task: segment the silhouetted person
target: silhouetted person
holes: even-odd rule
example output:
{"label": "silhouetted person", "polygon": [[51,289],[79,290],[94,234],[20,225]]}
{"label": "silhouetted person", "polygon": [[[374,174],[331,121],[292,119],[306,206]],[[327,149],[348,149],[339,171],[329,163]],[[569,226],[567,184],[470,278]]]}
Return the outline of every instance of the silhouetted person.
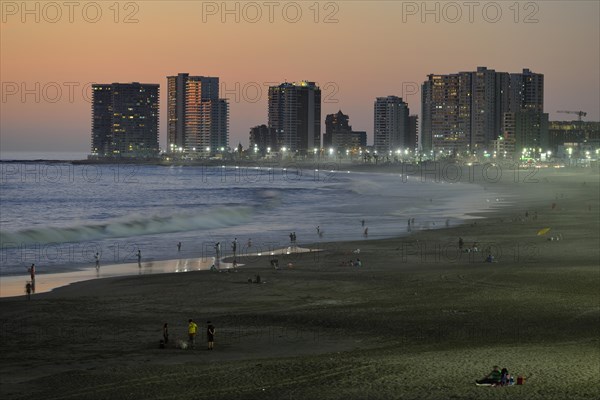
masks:
{"label": "silhouetted person", "polygon": [[28,300],[30,300],[32,291],[32,286],[30,282],[27,282],[25,286],[25,290],[26,294]]}
{"label": "silhouetted person", "polygon": [[31,281],[34,281],[35,279],[35,264],[32,263],[31,267],[29,267],[28,271],[30,274]]}
{"label": "silhouetted person", "polygon": [[167,344],[169,340],[169,336],[168,323],[164,323],[163,328],[163,338],[165,346]]}
{"label": "silhouetted person", "polygon": [[214,342],[215,328],[211,323],[211,321],[207,321],[207,334],[208,350],[213,350],[214,346]]}

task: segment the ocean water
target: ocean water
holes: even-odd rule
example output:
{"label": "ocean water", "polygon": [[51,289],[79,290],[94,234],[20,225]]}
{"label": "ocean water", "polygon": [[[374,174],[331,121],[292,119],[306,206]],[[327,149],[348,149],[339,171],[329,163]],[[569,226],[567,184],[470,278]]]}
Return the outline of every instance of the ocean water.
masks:
{"label": "ocean water", "polygon": [[[94,266],[94,253],[99,253],[103,264],[136,262],[138,248],[144,261],[196,257],[215,257],[215,242],[220,242],[223,255],[231,255],[231,243],[237,238],[237,254],[244,254],[289,246],[289,233],[295,232],[298,245],[337,241],[363,240],[408,235],[407,219],[415,218],[412,230],[440,228],[461,223],[470,217],[466,213],[486,211],[503,204],[494,194],[477,185],[427,182],[397,174],[384,174],[258,167],[203,167],[120,165],[79,165],[48,163],[0,163],[0,275],[23,274],[26,266],[35,262],[39,273],[67,271]],[[176,250],[178,241],[182,243],[181,251]],[[368,227],[368,238],[363,234]]]}

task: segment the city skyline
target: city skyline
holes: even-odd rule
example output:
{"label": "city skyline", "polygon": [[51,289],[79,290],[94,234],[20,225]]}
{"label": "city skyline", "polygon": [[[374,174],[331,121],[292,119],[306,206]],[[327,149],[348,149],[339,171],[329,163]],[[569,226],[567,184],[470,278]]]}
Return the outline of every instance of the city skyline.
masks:
{"label": "city skyline", "polygon": [[[274,84],[304,80],[316,81],[322,91],[322,116],[341,110],[352,117],[354,129],[367,132],[369,144],[373,142],[373,100],[378,97],[393,95],[404,98],[413,114],[421,115],[421,85],[429,74],[444,74],[474,70],[481,65],[499,71],[518,71],[526,67],[545,76],[545,110],[553,121],[577,118],[555,112],[559,110],[587,111],[587,121],[600,120],[599,4],[592,2],[567,2],[540,3],[531,23],[524,20],[534,12],[520,3],[519,23],[508,4],[502,4],[502,17],[492,24],[476,12],[472,23],[467,20],[465,10],[462,20],[451,22],[448,13],[439,15],[439,22],[432,16],[408,13],[401,4],[381,2],[320,3],[319,23],[315,23],[316,16],[305,4],[301,20],[293,23],[275,12],[273,24],[268,21],[247,22],[249,14],[241,12],[238,23],[233,16],[213,14],[198,4],[177,3],[166,8],[157,3],[139,3],[135,18],[138,23],[124,23],[134,10],[121,10],[117,24],[112,11],[105,9],[99,22],[93,24],[81,18],[81,13],[74,13],[74,21],[46,22],[49,13],[40,12],[39,23],[30,15],[23,21],[19,11],[3,9],[1,28],[2,111],[0,145],[2,151],[89,151],[91,101],[82,89],[89,82],[148,82],[161,84],[159,145],[165,151],[167,142],[167,94],[165,77],[179,71],[205,76],[220,76],[221,82],[220,95],[229,99],[230,130],[229,145],[233,148],[240,142],[247,148],[249,128],[266,123],[268,87]],[[195,39],[208,33],[216,39],[196,54],[188,49]],[[166,44],[171,34],[190,38],[181,46]],[[105,52],[114,47],[119,55],[108,59]],[[327,16],[338,22],[324,23]],[[335,3],[338,9],[325,7]],[[324,117],[320,130],[324,133]],[[273,57],[273,48],[280,49]]]}

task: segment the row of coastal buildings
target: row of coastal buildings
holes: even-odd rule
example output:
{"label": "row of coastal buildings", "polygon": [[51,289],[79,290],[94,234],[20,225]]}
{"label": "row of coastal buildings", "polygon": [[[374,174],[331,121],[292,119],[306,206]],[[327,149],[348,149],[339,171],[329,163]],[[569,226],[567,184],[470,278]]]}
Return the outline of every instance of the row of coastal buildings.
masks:
{"label": "row of coastal buildings", "polygon": [[[290,157],[304,157],[323,153],[337,156],[365,154],[397,159],[398,155],[423,158],[454,157],[473,154],[507,158],[538,157],[558,152],[568,146],[584,149],[590,146],[597,151],[600,127],[598,122],[568,121],[550,121],[544,109],[544,76],[526,69],[519,73],[506,73],[480,67],[475,71],[443,75],[429,75],[421,87],[421,118],[411,114],[408,103],[398,96],[377,97],[374,103],[373,142],[367,145],[367,132],[353,129],[347,116],[341,111],[325,116],[325,131],[322,135],[321,89],[313,82],[282,83],[268,88],[268,123],[250,129],[249,140],[250,144],[244,153],[250,156],[286,155]],[[153,158],[159,156],[159,84],[126,83],[98,84],[92,85],[92,157],[130,157]],[[219,78],[181,74],[167,77],[167,147],[164,153],[175,158],[223,157],[231,152],[229,137],[229,101],[220,96]],[[241,145],[233,151],[243,152]]]}

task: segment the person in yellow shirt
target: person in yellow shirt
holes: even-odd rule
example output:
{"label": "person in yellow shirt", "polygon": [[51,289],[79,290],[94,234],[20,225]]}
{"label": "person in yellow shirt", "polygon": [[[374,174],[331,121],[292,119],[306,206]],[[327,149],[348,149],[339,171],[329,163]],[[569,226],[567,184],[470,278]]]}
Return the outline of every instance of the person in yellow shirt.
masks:
{"label": "person in yellow shirt", "polygon": [[189,319],[188,329],[188,333],[189,343],[191,348],[194,348],[195,344],[195,338],[197,331],[198,326],[197,325],[192,319]]}

